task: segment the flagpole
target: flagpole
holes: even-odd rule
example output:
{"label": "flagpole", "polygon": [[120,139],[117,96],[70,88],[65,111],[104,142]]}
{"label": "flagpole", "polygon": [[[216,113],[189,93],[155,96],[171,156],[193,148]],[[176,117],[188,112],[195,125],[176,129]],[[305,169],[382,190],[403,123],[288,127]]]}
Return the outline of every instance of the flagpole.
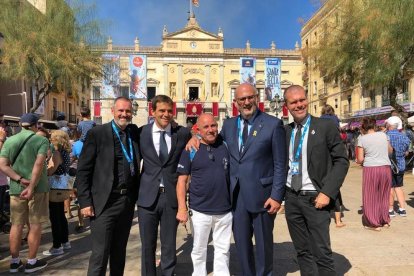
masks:
{"label": "flagpole", "polygon": [[192,0],[189,0],[190,12],[190,17],[194,16],[193,15],[192,4]]}

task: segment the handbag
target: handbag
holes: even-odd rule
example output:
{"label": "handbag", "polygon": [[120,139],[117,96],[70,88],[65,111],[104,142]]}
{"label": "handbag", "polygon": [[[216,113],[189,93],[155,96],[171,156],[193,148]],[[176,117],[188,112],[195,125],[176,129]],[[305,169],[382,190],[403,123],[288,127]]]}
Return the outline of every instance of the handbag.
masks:
{"label": "handbag", "polygon": [[67,174],[64,174],[60,175],[53,175],[48,177],[48,180],[50,189],[61,190],[72,190],[73,188],[73,182],[69,181],[70,176]]}
{"label": "handbag", "polygon": [[65,201],[65,200],[70,198],[70,195],[71,191],[69,190],[63,190],[55,189],[51,189],[49,193],[49,201],[52,202],[61,202]]}

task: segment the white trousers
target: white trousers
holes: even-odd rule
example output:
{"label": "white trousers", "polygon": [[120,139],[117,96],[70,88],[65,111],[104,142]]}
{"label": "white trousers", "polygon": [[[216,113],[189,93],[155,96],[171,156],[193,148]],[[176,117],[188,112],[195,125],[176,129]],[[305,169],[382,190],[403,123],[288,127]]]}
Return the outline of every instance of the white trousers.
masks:
{"label": "white trousers", "polygon": [[230,252],[229,252],[231,240],[232,226],[232,214],[231,212],[221,215],[209,215],[192,210],[192,217],[191,217],[194,230],[193,235],[193,247],[191,255],[194,269],[192,276],[206,276],[207,274],[206,264],[207,256],[207,248],[209,239],[210,231],[213,230],[214,260],[213,268],[214,272],[214,275],[221,276],[230,275],[229,270],[229,260]]}

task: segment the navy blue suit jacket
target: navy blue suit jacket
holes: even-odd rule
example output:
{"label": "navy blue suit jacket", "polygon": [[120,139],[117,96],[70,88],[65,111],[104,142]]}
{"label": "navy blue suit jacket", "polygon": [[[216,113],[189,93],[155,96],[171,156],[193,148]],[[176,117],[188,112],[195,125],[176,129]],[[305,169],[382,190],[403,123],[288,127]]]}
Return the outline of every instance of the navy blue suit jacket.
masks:
{"label": "navy blue suit jacket", "polygon": [[283,126],[282,121],[277,118],[257,110],[249,134],[243,153],[239,154],[239,136],[238,117],[231,118],[224,121],[223,127],[220,133],[227,144],[230,155],[230,182],[232,201],[234,190],[238,184],[240,187],[240,192],[238,196],[242,196],[244,200],[247,210],[254,213],[266,211],[263,206],[265,202],[269,197],[280,202],[282,201],[285,193],[286,175],[286,162],[287,158],[285,130]]}
{"label": "navy blue suit jacket", "polygon": [[154,145],[152,135],[152,131],[153,123],[143,126],[139,129],[140,133],[140,151],[143,161],[143,165],[142,169],[138,200],[137,205],[143,207],[151,207],[157,199],[161,178],[163,178],[163,182],[168,201],[171,207],[177,208],[176,186],[178,177],[177,166],[182,152],[191,136],[189,129],[181,126],[173,127],[171,129],[171,148],[168,159],[163,164],[160,160]]}

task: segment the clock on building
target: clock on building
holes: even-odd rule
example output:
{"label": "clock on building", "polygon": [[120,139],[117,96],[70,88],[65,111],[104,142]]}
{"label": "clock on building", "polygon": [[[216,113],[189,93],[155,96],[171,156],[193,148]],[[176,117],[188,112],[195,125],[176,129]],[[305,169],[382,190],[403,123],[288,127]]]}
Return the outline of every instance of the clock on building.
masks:
{"label": "clock on building", "polygon": [[190,47],[194,49],[195,48],[197,47],[197,43],[193,41],[193,42],[190,43]]}

